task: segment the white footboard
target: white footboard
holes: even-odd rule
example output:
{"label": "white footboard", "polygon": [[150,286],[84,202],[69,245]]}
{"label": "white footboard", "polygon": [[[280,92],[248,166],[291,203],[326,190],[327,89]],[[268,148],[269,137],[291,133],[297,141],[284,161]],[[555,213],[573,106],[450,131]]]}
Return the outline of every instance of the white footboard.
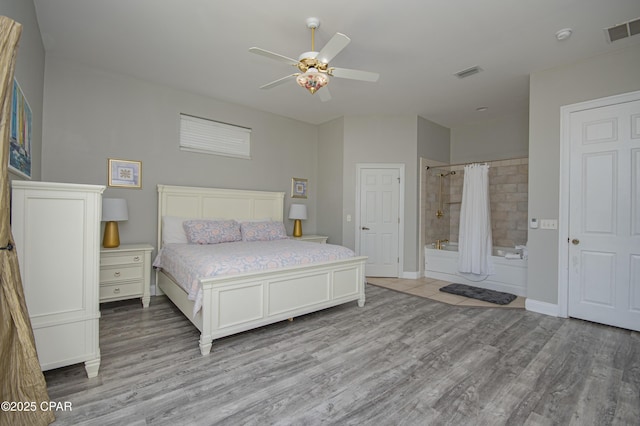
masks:
{"label": "white footboard", "polygon": [[359,306],[365,306],[365,278],[364,273],[365,257],[356,257],[339,261],[288,268],[265,272],[237,275],[203,280],[203,307],[196,317],[193,317],[193,302],[186,299],[186,292],[165,275],[160,272],[158,284],[161,289],[196,326],[201,332],[199,344],[202,355],[209,353],[214,339],[230,335],[297,316],[356,300]]}

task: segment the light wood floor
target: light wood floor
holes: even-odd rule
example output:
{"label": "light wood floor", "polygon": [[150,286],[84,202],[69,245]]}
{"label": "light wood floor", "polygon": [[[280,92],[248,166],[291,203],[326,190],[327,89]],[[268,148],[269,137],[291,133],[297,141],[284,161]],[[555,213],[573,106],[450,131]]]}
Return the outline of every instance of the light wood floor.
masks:
{"label": "light wood floor", "polygon": [[355,302],[219,340],[209,356],[201,357],[197,344],[198,332],[164,297],[153,297],[150,309],[141,309],[139,300],[102,305],[101,338],[102,363],[98,378],[86,379],[83,364],[45,372],[51,400],[72,402],[73,412],[58,413],[56,425],[272,425],[585,425],[639,425],[640,413],[640,333],[575,320],[550,317],[518,309],[498,309],[455,306],[368,285],[366,307],[358,308]]}
{"label": "light wood floor", "polygon": [[525,309],[525,298],[519,296],[507,305],[500,305],[475,299],[443,292],[438,290],[442,287],[451,284],[450,282],[425,277],[418,279],[386,278],[373,277],[367,277],[367,282],[374,285],[410,294],[453,305],[482,307],[505,308],[512,308]]}

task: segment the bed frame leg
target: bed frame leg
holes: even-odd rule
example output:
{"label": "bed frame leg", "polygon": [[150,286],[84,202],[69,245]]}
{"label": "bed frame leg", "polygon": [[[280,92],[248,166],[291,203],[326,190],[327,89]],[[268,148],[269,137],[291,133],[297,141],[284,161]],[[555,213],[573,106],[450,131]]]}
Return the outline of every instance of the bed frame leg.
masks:
{"label": "bed frame leg", "polygon": [[212,338],[205,338],[201,335],[199,342],[200,351],[203,356],[209,354],[211,350],[212,346]]}

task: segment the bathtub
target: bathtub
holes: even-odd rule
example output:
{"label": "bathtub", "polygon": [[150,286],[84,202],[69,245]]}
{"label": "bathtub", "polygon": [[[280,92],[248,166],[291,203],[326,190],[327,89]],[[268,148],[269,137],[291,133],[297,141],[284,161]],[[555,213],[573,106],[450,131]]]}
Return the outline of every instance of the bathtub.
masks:
{"label": "bathtub", "polygon": [[433,245],[426,245],[425,250],[425,277],[433,278],[456,283],[466,284],[482,288],[506,292],[521,296],[526,297],[527,277],[527,259],[508,259],[504,257],[507,253],[515,253],[516,249],[510,248],[494,247],[492,259],[495,273],[486,278],[458,272],[458,250],[457,243],[448,243],[441,249],[435,249]]}

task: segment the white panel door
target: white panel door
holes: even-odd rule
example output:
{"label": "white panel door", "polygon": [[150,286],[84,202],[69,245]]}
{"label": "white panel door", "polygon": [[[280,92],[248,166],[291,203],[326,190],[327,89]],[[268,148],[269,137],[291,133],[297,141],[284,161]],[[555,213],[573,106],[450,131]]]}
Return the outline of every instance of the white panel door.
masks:
{"label": "white panel door", "polygon": [[570,212],[569,271],[569,316],[634,330],[640,330],[640,100],[575,112],[571,113],[571,151],[569,208]]}
{"label": "white panel door", "polygon": [[368,257],[365,274],[369,276],[382,277],[399,277],[399,202],[400,174],[399,170],[394,168],[384,169],[369,169],[365,168],[360,170],[360,254]]}

